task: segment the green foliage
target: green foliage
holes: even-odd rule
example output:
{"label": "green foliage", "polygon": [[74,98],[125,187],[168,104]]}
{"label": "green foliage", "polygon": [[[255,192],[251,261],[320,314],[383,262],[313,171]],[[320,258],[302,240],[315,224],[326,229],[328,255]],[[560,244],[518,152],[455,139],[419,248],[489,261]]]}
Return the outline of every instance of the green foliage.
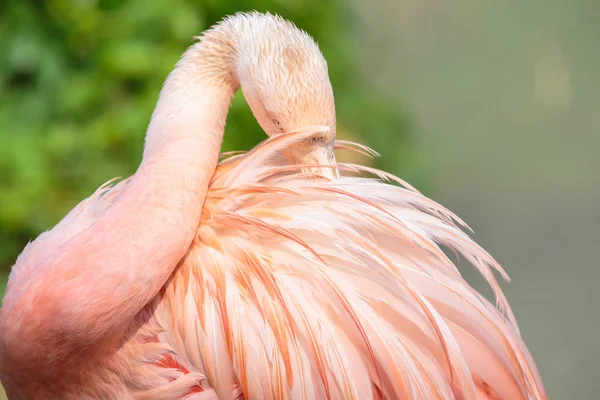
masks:
{"label": "green foliage", "polygon": [[[327,58],[338,105],[339,122],[353,137],[369,135],[368,143],[376,148],[406,148],[404,121],[392,113],[386,102],[361,86],[352,47],[350,26],[351,18],[342,0],[239,0],[224,2],[220,0],[101,0],[93,1],[49,0],[42,2],[31,0],[4,0],[0,6],[0,268],[0,294],[8,270],[25,244],[57,222],[70,209],[108,179],[132,174],[140,161],[145,129],[163,81],[193,37],[228,14],[255,9],[280,14],[315,36]],[[224,150],[249,149],[264,137],[241,96],[236,96],[228,122]],[[406,165],[406,157],[387,157],[396,164],[379,165],[397,172]]]}

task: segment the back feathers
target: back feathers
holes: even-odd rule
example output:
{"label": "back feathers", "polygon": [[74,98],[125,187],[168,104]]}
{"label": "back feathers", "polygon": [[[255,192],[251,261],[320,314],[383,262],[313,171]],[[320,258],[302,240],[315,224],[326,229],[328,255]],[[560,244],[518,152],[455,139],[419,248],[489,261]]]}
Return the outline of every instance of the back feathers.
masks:
{"label": "back feathers", "polygon": [[[149,309],[150,321],[123,350],[144,360],[144,374],[133,368],[128,386],[137,388],[138,398],[171,398],[188,393],[190,398],[303,399],[542,399],[546,396],[538,371],[521,338],[513,314],[491,270],[496,270],[507,278],[500,266],[460,228],[466,226],[455,215],[394,177],[366,167],[340,163],[341,178],[334,181],[310,179],[300,172],[301,166],[285,165],[278,152],[309,133],[273,137],[248,153],[232,156],[221,162],[211,184],[197,238],[171,280]],[[477,268],[495,291],[498,309],[468,285],[441,247],[457,252]],[[338,146],[368,152],[364,146],[341,142]],[[150,386],[160,381],[166,385],[148,392]],[[371,174],[372,178],[353,176],[360,172]],[[175,361],[170,368],[164,360]],[[154,362],[151,374],[148,362]]]}

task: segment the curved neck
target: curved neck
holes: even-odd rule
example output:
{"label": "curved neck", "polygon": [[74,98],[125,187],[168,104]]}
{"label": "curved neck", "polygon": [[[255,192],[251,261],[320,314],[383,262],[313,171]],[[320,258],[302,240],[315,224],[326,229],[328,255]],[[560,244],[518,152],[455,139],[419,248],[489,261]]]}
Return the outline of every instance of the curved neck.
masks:
{"label": "curved neck", "polygon": [[[239,85],[231,72],[233,66],[222,59],[214,59],[205,42],[200,42],[188,49],[166,81],[148,128],[142,163],[119,199],[98,223],[93,236],[89,237],[88,248],[99,249],[86,264],[97,281],[101,279],[110,280],[124,288],[115,294],[114,289],[109,293],[97,293],[98,307],[91,307],[92,313],[86,312],[91,323],[102,326],[106,333],[118,327],[122,328],[157,294],[188,249],[196,232],[209,183],[217,165],[227,115],[233,96]],[[84,316],[72,319],[79,322]],[[109,305],[106,298],[111,298]]]}
{"label": "curved neck", "polygon": [[190,47],[184,54],[165,82],[155,109],[147,132],[142,165],[165,151],[178,141],[191,139],[205,148],[204,155],[211,154],[216,158],[219,152],[227,115],[232,99],[239,86],[239,82],[234,73],[233,44],[228,42],[228,48],[214,47],[214,40],[219,37],[220,30],[212,30],[201,41]]}
{"label": "curved neck", "polygon": [[[15,274],[13,286],[27,289],[6,294],[2,325],[7,328],[2,338],[5,350],[14,348],[15,354],[4,353],[5,359],[14,361],[13,373],[38,371],[40,376],[51,376],[65,359],[76,369],[93,361],[92,353],[99,356],[116,349],[136,315],[158,293],[187,251],[196,232],[209,183],[217,164],[228,109],[238,84],[232,73],[231,59],[216,58],[208,40],[196,44],[188,49],[165,83],[148,129],[142,163],[135,174],[116,196],[113,205],[89,227],[62,243],[60,230],[51,232],[58,242],[54,253],[33,255],[30,260],[43,259],[44,263],[36,267],[35,284],[28,284]],[[14,268],[27,265],[28,260],[20,260]]]}

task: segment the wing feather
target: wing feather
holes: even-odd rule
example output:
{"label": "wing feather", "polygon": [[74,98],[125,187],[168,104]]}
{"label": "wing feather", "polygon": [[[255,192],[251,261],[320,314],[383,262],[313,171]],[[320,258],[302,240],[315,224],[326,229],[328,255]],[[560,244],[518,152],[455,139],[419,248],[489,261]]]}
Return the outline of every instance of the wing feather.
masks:
{"label": "wing feather", "polygon": [[[155,321],[164,331],[160,337],[188,370],[206,377],[205,390],[214,390],[221,398],[243,396],[249,399],[424,399],[546,399],[539,373],[519,333],[517,323],[493,271],[508,279],[502,267],[463,230],[469,227],[454,214],[398,178],[372,168],[354,164],[339,164],[342,177],[333,181],[306,178],[301,172],[302,166],[285,165],[277,156],[281,150],[312,131],[271,138],[249,153],[235,155],[222,161],[212,181],[196,241],[164,291],[152,314]],[[444,249],[459,254],[479,271],[493,289],[497,303],[496,308],[466,282]],[[338,146],[372,156],[378,155],[366,147],[345,141]]]}

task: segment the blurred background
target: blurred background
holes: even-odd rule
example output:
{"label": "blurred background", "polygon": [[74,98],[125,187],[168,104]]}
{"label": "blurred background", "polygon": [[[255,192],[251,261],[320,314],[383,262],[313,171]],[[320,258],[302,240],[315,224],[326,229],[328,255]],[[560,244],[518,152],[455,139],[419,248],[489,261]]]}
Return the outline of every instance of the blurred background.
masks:
{"label": "blurred background", "polygon": [[[314,36],[328,61],[338,109],[339,135],[368,144],[383,155],[375,164],[398,175],[454,211],[475,229],[475,238],[499,260],[514,280],[503,285],[552,399],[596,399],[600,389],[600,347],[597,340],[600,323],[596,294],[600,273],[598,269],[600,229],[600,134],[600,3],[593,0],[486,0],[234,0],[130,0],[5,0],[0,3],[0,291],[1,295],[11,266],[26,243],[60,220],[70,209],[110,177],[131,175],[140,161],[145,129],[162,82],[193,37],[227,14],[254,9],[280,13]],[[227,125],[223,150],[248,149],[264,138],[241,96],[236,97]],[[487,291],[469,267],[462,272],[481,291]]]}

